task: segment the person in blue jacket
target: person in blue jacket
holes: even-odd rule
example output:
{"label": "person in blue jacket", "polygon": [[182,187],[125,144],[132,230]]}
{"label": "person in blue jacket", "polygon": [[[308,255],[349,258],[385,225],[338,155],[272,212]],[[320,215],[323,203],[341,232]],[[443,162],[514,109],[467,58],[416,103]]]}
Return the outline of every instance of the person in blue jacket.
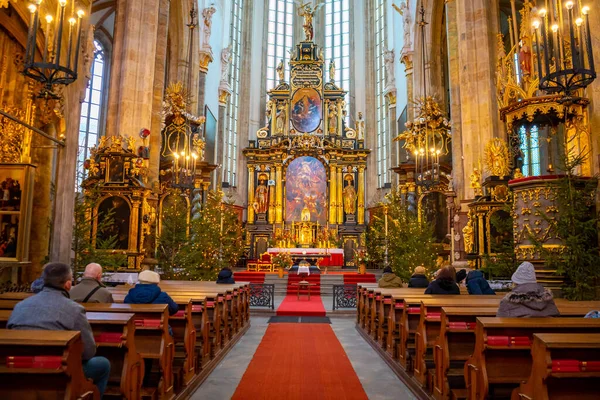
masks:
{"label": "person in blue jacket", "polygon": [[158,285],[160,282],[160,277],[158,273],[148,270],[143,270],[138,277],[138,282],[128,293],[124,300],[124,303],[129,304],[167,304],[169,313],[171,316],[178,312],[178,306],[167,293],[163,292]]}
{"label": "person in blue jacket", "polygon": [[216,283],[219,284],[234,284],[235,282],[234,275],[232,269],[228,267],[225,267],[219,272],[218,277]]}
{"label": "person in blue jacket", "polygon": [[471,270],[466,277],[466,284],[469,295],[495,295],[495,291],[492,289],[481,271],[477,270]]}

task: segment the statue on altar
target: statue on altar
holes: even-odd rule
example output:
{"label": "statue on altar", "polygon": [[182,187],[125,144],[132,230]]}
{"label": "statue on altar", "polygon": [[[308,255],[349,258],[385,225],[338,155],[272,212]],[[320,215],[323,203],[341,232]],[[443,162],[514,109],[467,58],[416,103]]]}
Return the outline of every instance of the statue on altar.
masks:
{"label": "statue on altar", "polygon": [[311,213],[308,207],[305,205],[301,213],[301,221],[306,221],[310,222],[311,220]]}
{"label": "statue on altar", "polygon": [[355,214],[356,210],[356,204],[357,194],[353,184],[353,176],[349,174],[345,176],[346,185],[343,191],[343,195],[344,211],[347,214]]}
{"label": "statue on altar", "polygon": [[295,0],[296,4],[298,4],[298,15],[304,18],[303,28],[305,35],[305,41],[312,41],[314,36],[313,21],[314,14],[325,4],[323,3],[319,4],[313,7],[310,2],[302,3],[301,1]]}
{"label": "statue on altar", "polygon": [[266,213],[268,209],[269,203],[269,190],[265,183],[268,177],[264,174],[259,174],[259,184],[256,189],[255,194],[256,213]]}
{"label": "statue on altar", "polygon": [[304,247],[309,247],[312,245],[313,239],[313,234],[312,230],[311,225],[310,223],[305,222],[301,224],[300,233],[300,241],[299,239],[300,244]]}

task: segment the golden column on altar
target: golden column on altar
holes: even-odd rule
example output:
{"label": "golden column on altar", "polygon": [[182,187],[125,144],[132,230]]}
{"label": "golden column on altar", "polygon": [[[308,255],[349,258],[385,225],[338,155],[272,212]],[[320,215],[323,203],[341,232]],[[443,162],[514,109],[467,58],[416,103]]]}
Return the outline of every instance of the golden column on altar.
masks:
{"label": "golden column on altar", "polygon": [[275,222],[279,224],[283,222],[283,197],[282,174],[282,166],[277,164],[276,169],[276,220]]}
{"label": "golden column on altar", "polygon": [[337,222],[337,179],[336,166],[331,164],[330,169],[330,183],[329,190],[330,194],[329,203],[329,223],[335,225]]}
{"label": "golden column on altar", "polygon": [[[268,220],[269,224],[273,224],[276,220],[276,192],[272,186],[268,186],[269,188],[269,205]],[[276,181],[276,175],[275,168],[270,168],[270,181]]]}
{"label": "golden column on altar", "polygon": [[254,173],[255,169],[254,165],[248,165],[248,198],[247,217],[248,223],[254,223],[255,216],[254,215],[254,206],[253,208],[254,200]]}
{"label": "golden column on altar", "polygon": [[357,207],[357,220],[358,224],[364,224],[365,220],[365,206],[364,202],[365,184],[365,166],[358,166],[358,185],[357,198],[358,202]]}
{"label": "golden column on altar", "polygon": [[343,224],[344,220],[343,199],[343,180],[342,171],[343,171],[342,167],[337,167],[337,180],[336,184],[337,190],[337,223]]}

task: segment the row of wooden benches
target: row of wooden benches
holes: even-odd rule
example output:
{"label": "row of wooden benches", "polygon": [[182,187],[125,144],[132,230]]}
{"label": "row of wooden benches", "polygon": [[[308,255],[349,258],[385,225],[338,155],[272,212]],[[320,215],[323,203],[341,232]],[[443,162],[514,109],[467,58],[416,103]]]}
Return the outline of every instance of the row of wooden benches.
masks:
{"label": "row of wooden benches", "polygon": [[[129,287],[110,288],[115,300],[114,304],[84,304],[98,347],[97,355],[106,356],[111,363],[111,375],[106,395],[117,395],[127,399],[146,397],[165,399],[185,397],[202,382],[222,357],[249,327],[249,283],[217,285],[213,282],[162,281],[160,286],[179,305],[179,312],[169,317],[167,305],[135,305],[122,303]],[[77,398],[83,393],[91,393],[89,383],[82,379],[81,353],[82,348],[79,332],[15,331],[0,329],[0,377],[9,379],[0,379],[0,398],[29,398],[33,393],[42,394],[42,398],[50,398],[51,391],[69,393],[68,398]],[[32,294],[25,293],[5,293],[0,295],[0,328],[4,328],[15,304]],[[160,367],[160,375],[154,384],[144,385],[145,360],[156,361]],[[45,368],[46,364],[36,362],[38,356],[61,356],[61,368]],[[34,373],[37,377],[30,383],[20,385],[30,379]],[[11,360],[18,360],[17,364],[10,364]],[[10,360],[6,357],[18,357]]]}
{"label": "row of wooden benches", "polygon": [[[555,300],[563,318],[495,318],[496,313],[503,295],[489,296],[451,295],[423,295],[423,289],[382,289],[373,284],[358,284],[357,328],[388,361],[402,378],[425,397],[432,396],[437,399],[463,398],[482,399],[497,397],[508,394],[525,381],[533,382],[533,365],[531,352],[534,334],[577,334],[569,338],[541,335],[534,340],[539,353],[550,352],[552,357],[564,358],[572,350],[574,355],[569,359],[592,364],[600,360],[598,352],[599,344],[586,338],[593,337],[600,343],[600,336],[589,336],[600,333],[600,321],[582,318],[589,310],[600,308],[600,302],[571,302],[560,299]],[[584,379],[590,377],[599,377],[600,372],[580,371],[567,374],[570,379]],[[535,383],[528,383],[516,391],[513,398],[519,398],[519,393],[530,393]],[[585,396],[586,384],[577,385],[578,395]],[[561,352],[561,342],[569,351]],[[561,398],[557,397],[540,397],[536,394],[533,398]]]}

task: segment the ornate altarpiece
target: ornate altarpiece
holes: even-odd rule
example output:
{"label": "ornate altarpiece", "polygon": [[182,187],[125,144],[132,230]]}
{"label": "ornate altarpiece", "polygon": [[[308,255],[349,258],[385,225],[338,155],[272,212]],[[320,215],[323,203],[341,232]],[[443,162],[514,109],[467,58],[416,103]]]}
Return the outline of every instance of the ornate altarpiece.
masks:
{"label": "ornate altarpiece", "polygon": [[355,130],[347,125],[346,92],[334,82],[335,70],[333,63],[329,67],[329,79],[326,79],[325,64],[322,53],[314,43],[308,39],[296,45],[290,60],[290,83],[284,81],[283,60],[279,66],[280,83],[268,92],[269,98],[266,111],[267,124],[257,132],[257,141],[250,141],[249,147],[243,150],[248,166],[248,186],[247,241],[251,257],[256,257],[270,247],[343,247],[346,251],[346,264],[352,264],[353,249],[361,245],[361,235],[365,230],[365,177],[366,163],[370,150],[364,148],[364,127],[358,123]]}

